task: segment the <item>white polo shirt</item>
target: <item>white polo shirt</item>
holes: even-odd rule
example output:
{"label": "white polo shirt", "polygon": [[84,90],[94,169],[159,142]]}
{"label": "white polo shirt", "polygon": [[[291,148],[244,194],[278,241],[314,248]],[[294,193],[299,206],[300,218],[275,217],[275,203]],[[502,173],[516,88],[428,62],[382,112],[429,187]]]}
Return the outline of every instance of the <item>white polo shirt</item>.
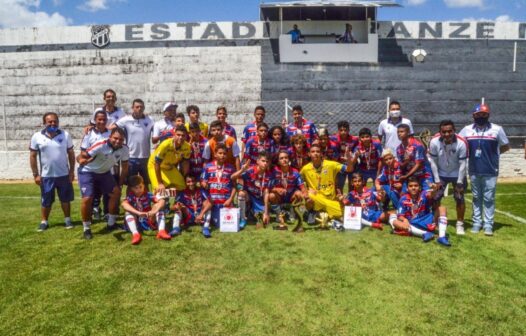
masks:
{"label": "white polo shirt", "polygon": [[95,116],[97,112],[102,111],[106,112],[107,118],[107,122],[106,126],[109,127],[118,121],[126,116],[126,114],[121,108],[117,107],[116,107],[115,111],[110,113],[111,112],[106,111],[104,107],[100,107],[95,110],[92,116],[91,124],[95,124]]}
{"label": "white polo shirt", "polygon": [[59,129],[53,138],[49,137],[45,130],[36,133],[32,136],[30,144],[30,150],[38,152],[40,167],[40,177],[60,177],[69,175],[69,161],[67,151],[73,148],[73,144],[72,139],[68,132]]}
{"label": "white polo shirt", "polygon": [[459,175],[460,162],[467,160],[467,144],[466,140],[456,134],[455,140],[450,144],[446,144],[439,135],[435,137],[430,141],[429,148],[429,153],[437,164],[438,172],[440,177],[457,178]]}
{"label": "white polo shirt", "polygon": [[384,148],[389,148],[396,153],[396,148],[402,143],[398,138],[397,131],[397,127],[402,124],[407,124],[410,129],[410,133],[413,134],[414,132],[411,121],[406,118],[400,118],[398,123],[394,124],[389,118],[380,122],[378,130],[378,135],[382,136],[382,140],[384,144]]}
{"label": "white polo shirt", "polygon": [[111,133],[110,129],[105,131],[106,132],[99,132],[96,128],[92,128],[87,135],[86,133],[82,139],[80,149],[85,151],[86,150],[94,144],[99,141],[103,140],[108,139]]}
{"label": "white polo shirt", "polygon": [[167,131],[174,129],[174,127],[172,123],[173,122],[164,118],[154,123],[153,132],[152,137],[160,137],[161,133]]}
{"label": "white polo shirt", "polygon": [[154,123],[152,119],[148,115],[141,119],[135,119],[129,115],[117,121],[116,125],[126,131],[126,143],[129,149],[130,154],[130,158],[137,159],[148,159],[150,155],[151,141],[151,136]]}
{"label": "white polo shirt", "polygon": [[110,171],[115,164],[120,161],[125,162],[129,160],[129,151],[127,146],[125,145],[119,149],[115,150],[110,146],[109,140],[102,140],[97,142],[86,150],[86,152],[91,158],[95,159],[89,163],[85,165],[80,167],[80,171],[83,172],[102,174]]}

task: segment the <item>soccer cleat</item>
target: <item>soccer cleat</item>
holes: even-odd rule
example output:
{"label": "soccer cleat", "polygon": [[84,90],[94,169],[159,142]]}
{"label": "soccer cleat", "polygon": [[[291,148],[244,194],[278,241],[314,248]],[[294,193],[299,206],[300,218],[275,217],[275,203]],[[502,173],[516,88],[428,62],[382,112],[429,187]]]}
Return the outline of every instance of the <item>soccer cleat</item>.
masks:
{"label": "soccer cleat", "polygon": [[100,220],[101,218],[101,209],[98,207],[94,207],[92,213],[93,211],[93,219],[96,220]]}
{"label": "soccer cleat", "polygon": [[170,236],[173,237],[177,236],[181,234],[181,228],[179,227],[174,227],[170,232]]}
{"label": "soccer cleat", "polygon": [[47,230],[49,227],[48,223],[46,223],[42,222],[42,224],[41,222],[38,228],[38,232],[42,232]]}
{"label": "soccer cleat", "polygon": [[245,219],[241,219],[239,224],[240,230],[242,230],[246,227],[247,223],[247,220]]}
{"label": "soccer cleat", "polygon": [[371,228],[379,230],[383,230],[383,226],[382,223],[378,223],[376,222],[371,224]]}
{"label": "soccer cleat", "polygon": [[337,231],[344,231],[343,223],[335,219],[334,219],[329,222],[330,227]]}
{"label": "soccer cleat", "polygon": [[89,230],[85,230],[83,234],[84,238],[87,240],[91,240],[93,237],[91,230],[92,229],[87,229]]}
{"label": "soccer cleat", "polygon": [[210,228],[208,227],[203,227],[202,232],[203,236],[206,238],[210,238],[211,236]]}
{"label": "soccer cleat", "polygon": [[484,229],[484,235],[487,236],[493,236],[493,232],[492,228],[488,228],[490,227]]}
{"label": "soccer cleat", "polygon": [[444,246],[449,247],[451,246],[451,244],[446,236],[442,237],[440,237],[437,239],[437,243],[438,243]]}
{"label": "soccer cleat", "polygon": [[167,230],[159,230],[157,234],[156,238],[162,240],[171,240],[172,237],[165,231]]}
{"label": "soccer cleat", "polygon": [[142,237],[140,233],[135,233],[134,235],[133,233],[132,240],[131,244],[133,245],[137,245],[142,241]]}
{"label": "soccer cleat", "polygon": [[427,243],[427,242],[431,241],[434,237],[434,233],[432,232],[425,232],[422,237],[423,242]]}
{"label": "soccer cleat", "polygon": [[464,226],[462,225],[457,225],[456,228],[456,234],[459,235],[465,235],[465,233]]}
{"label": "soccer cleat", "polygon": [[65,228],[68,229],[72,229],[74,226],[72,222],[70,221],[66,221],[65,224]]}
{"label": "soccer cleat", "polygon": [[481,226],[473,226],[471,230],[471,233],[477,234],[479,233],[481,228],[479,227]]}

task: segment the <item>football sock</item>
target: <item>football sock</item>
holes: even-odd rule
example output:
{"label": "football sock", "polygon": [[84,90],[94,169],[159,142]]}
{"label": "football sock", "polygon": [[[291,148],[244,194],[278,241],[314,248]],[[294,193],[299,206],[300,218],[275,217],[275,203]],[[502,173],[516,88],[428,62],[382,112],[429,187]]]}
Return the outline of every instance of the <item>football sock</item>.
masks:
{"label": "football sock", "polygon": [[46,220],[42,220],[41,223],[44,224],[48,225],[48,221]]}
{"label": "football sock", "polygon": [[240,210],[240,219],[246,219],[246,201],[244,197],[238,197],[238,202]]}
{"label": "football sock", "polygon": [[411,225],[410,228],[410,233],[415,236],[421,237],[427,232],[423,230],[422,230]]}
{"label": "football sock", "polygon": [[202,226],[206,227],[210,227],[211,213],[210,211],[209,211],[205,213],[204,220],[204,225]]}
{"label": "football sock", "polygon": [[447,217],[443,216],[440,216],[439,219],[439,237],[444,237],[446,236],[447,222]]}
{"label": "football sock", "polygon": [[464,225],[463,221],[458,221],[457,219],[456,225],[459,226],[463,226]]}
{"label": "football sock", "polygon": [[126,214],[125,216],[125,220],[131,233],[134,234],[138,233],[137,224],[134,216],[130,214]]}
{"label": "football sock", "polygon": [[372,226],[372,223],[369,221],[362,218],[361,221],[362,225],[366,226],[370,226],[368,227]]}
{"label": "football sock", "polygon": [[64,222],[65,220],[65,224],[71,224],[71,218],[69,217],[65,217]]}
{"label": "football sock", "polygon": [[389,219],[389,223],[393,229],[395,229],[394,222],[396,220],[397,216],[396,214],[390,214]]}
{"label": "football sock", "polygon": [[181,214],[177,212],[174,214],[173,221],[173,228],[177,228],[180,227],[181,218]]}
{"label": "football sock", "polygon": [[163,211],[159,211],[156,215],[156,219],[158,224],[158,227],[159,231],[164,230],[165,230],[166,225],[165,224],[165,216]]}
{"label": "football sock", "polygon": [[88,221],[84,222],[83,220],[82,224],[83,222],[83,227],[84,231],[85,231],[89,230],[91,225],[91,221]]}
{"label": "football sock", "polygon": [[108,218],[107,225],[110,227],[114,226],[116,223],[117,215],[109,214],[108,213]]}

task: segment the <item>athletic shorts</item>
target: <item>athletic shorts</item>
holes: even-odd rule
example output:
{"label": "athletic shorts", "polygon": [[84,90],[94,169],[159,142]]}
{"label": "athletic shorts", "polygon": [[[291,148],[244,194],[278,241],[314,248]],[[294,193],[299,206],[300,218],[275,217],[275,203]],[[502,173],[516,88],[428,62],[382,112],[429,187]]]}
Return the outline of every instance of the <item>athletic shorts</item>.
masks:
{"label": "athletic shorts", "polygon": [[197,211],[195,212],[187,207],[184,207],[182,213],[182,223],[184,226],[188,226],[192,224],[195,224],[195,220],[197,216],[198,216],[202,209],[197,209]]}
{"label": "athletic shorts", "polygon": [[[435,201],[440,201],[444,196],[445,190],[448,184],[452,184],[453,190],[453,195],[455,200],[457,204],[465,204],[464,193],[457,193],[456,190],[457,182],[458,178],[454,177],[440,177],[440,181],[442,185],[440,189],[438,191],[435,197]],[[467,185],[467,178],[465,178],[463,182],[464,187],[468,186]]]}
{"label": "athletic shorts", "polygon": [[90,172],[78,172],[78,179],[82,198],[88,198],[93,197],[95,193],[95,189],[99,189],[102,194],[110,194],[113,190],[117,184],[113,176],[109,170],[108,172],[101,174],[94,173]]}
{"label": "athletic shorts", "polygon": [[148,159],[146,158],[147,159],[130,158],[128,161],[128,178],[135,175],[140,175],[143,179],[146,186],[148,186],[150,183],[148,172]]}
{"label": "athletic shorts", "polygon": [[362,218],[368,221],[373,223],[378,221],[382,215],[383,213],[382,211],[378,210],[370,210],[366,212],[368,213],[362,212]]}
{"label": "athletic shorts", "polygon": [[434,223],[434,218],[433,213],[429,213],[429,214],[422,216],[409,220],[409,221],[411,225],[423,230],[431,232],[435,232],[436,226]]}
{"label": "athletic shorts", "polygon": [[56,188],[60,202],[65,203],[70,202],[74,200],[74,194],[73,187],[68,175],[64,176],[58,177],[41,177],[41,206],[45,208],[50,208],[53,203],[55,199],[55,190]]}
{"label": "athletic shorts", "polygon": [[264,201],[263,199],[258,198],[251,196],[247,191],[247,194],[250,200],[250,205],[251,209],[254,214],[260,213],[264,213],[265,210]]}

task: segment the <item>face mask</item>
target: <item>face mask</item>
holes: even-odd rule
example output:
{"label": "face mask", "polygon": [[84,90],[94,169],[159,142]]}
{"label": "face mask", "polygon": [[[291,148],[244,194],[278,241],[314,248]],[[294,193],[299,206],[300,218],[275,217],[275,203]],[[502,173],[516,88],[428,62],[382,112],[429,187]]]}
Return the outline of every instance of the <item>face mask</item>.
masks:
{"label": "face mask", "polygon": [[488,119],[490,119],[487,117],[478,117],[474,118],[474,120],[475,124],[479,126],[483,126],[487,124],[488,123]]}
{"label": "face mask", "polygon": [[46,126],[46,131],[49,133],[53,133],[57,132],[58,128],[57,126]]}
{"label": "face mask", "polygon": [[389,112],[390,117],[395,118],[399,118],[401,114],[401,111],[399,110],[394,110]]}

